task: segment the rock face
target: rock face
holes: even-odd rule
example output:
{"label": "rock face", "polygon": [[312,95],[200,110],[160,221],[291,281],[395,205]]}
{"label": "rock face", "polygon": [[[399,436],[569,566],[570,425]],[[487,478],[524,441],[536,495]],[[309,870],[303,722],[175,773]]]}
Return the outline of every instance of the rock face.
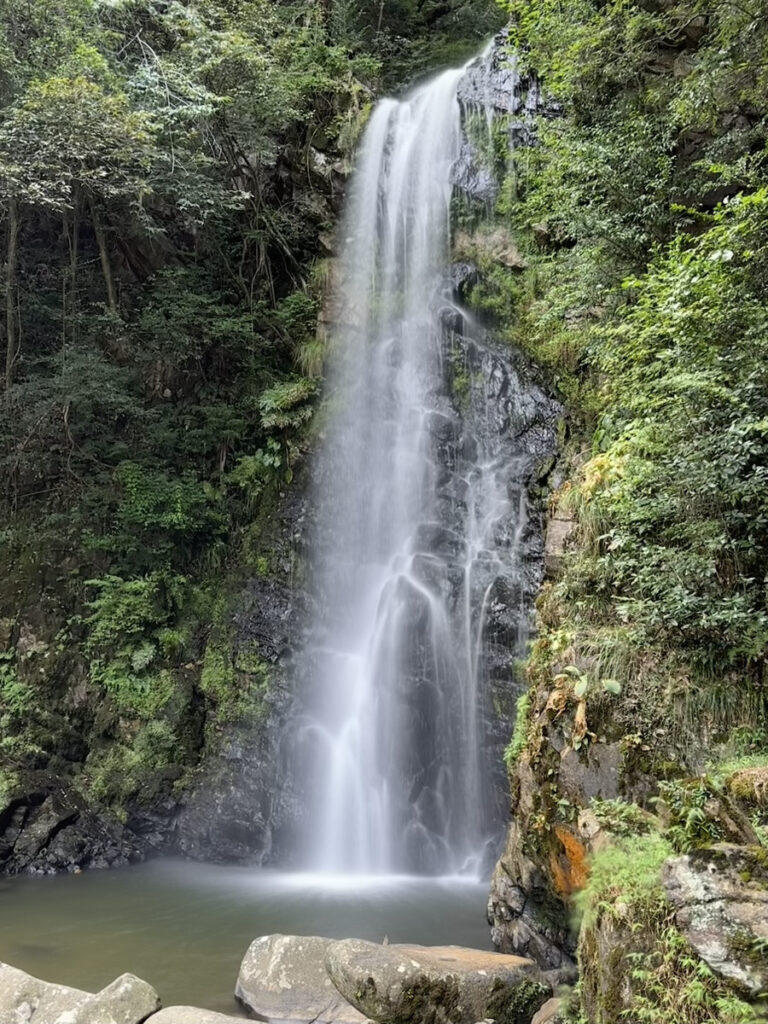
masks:
{"label": "rock face", "polygon": [[272,1024],[283,1022],[294,1024],[365,1024],[367,1018],[350,1004],[335,987],[326,969],[326,951],[333,941],[325,938],[278,935],[260,937],[251,944],[242,962],[235,990],[236,997],[249,1011]]}
{"label": "rock face", "polygon": [[173,847],[190,858],[220,862],[263,863],[275,859],[275,834],[295,816],[295,796],[281,752],[281,736],[293,706],[289,686],[291,652],[298,644],[308,598],[303,588],[296,583],[297,566],[301,561],[306,542],[305,533],[310,511],[304,483],[298,480],[281,498],[271,518],[269,525],[270,574],[249,581],[234,622],[234,668],[259,666],[264,673],[265,693],[255,721],[230,727],[204,758],[203,766],[177,812],[173,824]]}
{"label": "rock face", "polygon": [[0,806],[0,871],[8,874],[31,873],[46,874],[86,867],[101,868],[124,865],[142,858],[141,849],[136,837],[118,823],[94,814],[77,794],[71,793],[57,776],[44,772],[35,772],[26,777],[18,792],[12,789]]}
{"label": "rock face", "polygon": [[[543,100],[536,76],[519,74],[516,62],[507,49],[507,32],[499,34],[483,56],[470,67],[459,85],[458,98],[466,113],[475,113],[486,119],[492,114],[507,119],[505,125],[512,148],[535,143],[535,115],[556,116],[560,109],[557,104]],[[454,181],[458,188],[471,198],[490,205],[497,198],[499,177],[481,156],[479,140],[468,135],[463,140],[461,155],[454,169]]]}
{"label": "rock face", "polygon": [[720,844],[711,848],[668,860],[663,868],[663,880],[668,899],[675,909],[675,921],[699,955],[715,973],[749,996],[755,996],[768,990],[768,860],[763,849]]}
{"label": "rock face", "polygon": [[445,482],[441,488],[441,522],[460,533],[456,510],[463,506],[465,481],[471,479],[478,453],[498,467],[510,503],[505,515],[497,517],[495,542],[499,556],[476,568],[474,585],[484,594],[483,657],[490,699],[478,709],[484,720],[488,754],[486,761],[493,775],[494,817],[500,833],[508,813],[508,783],[503,760],[520,685],[515,670],[515,659],[524,656],[529,629],[529,618],[542,580],[544,552],[540,495],[557,446],[557,424],[561,407],[546,394],[531,364],[517,351],[494,344],[493,337],[478,331],[472,339],[455,330],[447,329],[444,343],[445,389],[453,407],[452,425],[439,449]]}
{"label": "rock face", "polygon": [[145,982],[131,974],[124,974],[98,993],[94,994],[42,981],[8,965],[0,963],[0,1020],[5,1024],[141,1024],[160,1007],[159,997],[154,989]]}
{"label": "rock face", "polygon": [[574,531],[576,525],[574,519],[561,516],[550,518],[547,524],[545,544],[545,567],[548,574],[554,576],[559,572],[568,542]]}
{"label": "rock face", "polygon": [[579,981],[580,1003],[585,1019],[596,1024],[615,1024],[620,1021],[634,1019],[630,1014],[637,985],[632,979],[633,963],[628,956],[641,958],[652,955],[658,941],[652,927],[648,928],[621,915],[602,913],[586,927],[582,928],[579,937],[579,962],[583,966]]}
{"label": "rock face", "polygon": [[379,1021],[396,1021],[400,1024],[469,1024],[482,1019],[491,1019],[500,1024],[528,1024],[532,1015],[551,993],[550,985],[530,960],[458,947],[387,946],[351,939],[328,944],[326,955],[328,972],[338,990],[363,1013]]}
{"label": "rock face", "polygon": [[[512,812],[505,850],[494,870],[488,905],[488,919],[491,926],[493,943],[502,951],[530,957],[549,968],[559,968],[572,965],[571,955],[575,952],[575,937],[568,928],[567,898],[575,881],[574,872],[586,860],[583,845],[580,858],[576,849],[579,839],[575,836],[569,841],[570,832],[552,838],[552,850],[548,853],[534,847],[538,836],[529,828],[539,812],[540,795],[539,768],[532,764],[528,752],[524,751],[516,767]],[[554,862],[559,863],[563,877],[567,879],[564,892],[553,890],[551,866]],[[571,848],[571,859],[576,852],[577,862],[575,867],[568,858],[567,843]]]}

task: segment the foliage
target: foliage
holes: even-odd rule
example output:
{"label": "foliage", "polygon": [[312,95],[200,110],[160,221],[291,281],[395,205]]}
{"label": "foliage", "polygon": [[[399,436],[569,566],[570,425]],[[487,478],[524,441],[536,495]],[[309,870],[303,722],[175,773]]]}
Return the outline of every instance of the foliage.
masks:
{"label": "foliage", "polygon": [[[663,863],[673,852],[671,845],[654,829],[643,835],[626,835],[605,847],[594,858],[587,887],[578,898],[584,917],[581,947],[582,988],[592,990],[602,1019],[639,1021],[657,1024],[672,1020],[687,1024],[748,1024],[755,1020],[755,1007],[739,999],[696,954],[674,923],[674,916],[666,900],[660,874]],[[606,963],[587,958],[600,941],[593,937],[602,929],[608,929],[613,947]],[[605,970],[606,979],[601,984],[593,979]],[[615,997],[620,1006],[611,1005]]]}
{"label": "foliage", "polygon": [[652,828],[652,823],[647,813],[642,811],[636,804],[620,799],[594,799],[590,806],[600,824],[614,835],[623,838],[646,833]]}
{"label": "foliage", "polygon": [[[0,701],[4,754],[37,766],[40,747],[55,749],[60,731],[76,729],[93,759],[92,793],[111,800],[152,791],[144,784],[166,754],[149,725],[167,726],[179,741],[178,721],[202,708],[214,735],[217,719],[255,714],[267,683],[264,665],[230,673],[213,663],[230,635],[206,644],[215,626],[212,607],[227,600],[249,561],[267,564],[258,526],[271,514],[278,489],[291,479],[304,450],[318,383],[307,378],[321,370],[312,352],[321,289],[314,268],[324,254],[318,239],[335,220],[333,186],[312,171],[313,149],[329,164],[345,159],[370,106],[383,51],[409,59],[392,35],[422,14],[406,1],[371,32],[378,6],[306,4],[205,0],[194,5],[78,0],[0,0],[0,216],[3,385],[0,401],[0,475],[5,523],[3,610],[14,618],[45,607],[45,630],[61,630],[59,654],[31,685],[3,662]],[[90,702],[69,694],[85,662]],[[150,746],[135,760],[143,736]]]}
{"label": "foliage", "polygon": [[94,750],[85,765],[83,783],[89,795],[101,803],[113,806],[118,815],[125,817],[125,807],[137,798],[147,803],[162,790],[165,779],[175,762],[176,737],[167,723],[162,721],[150,721],[141,726],[130,745],[116,743]]}
{"label": "foliage", "polygon": [[513,768],[524,748],[527,740],[531,707],[531,696],[529,691],[525,691],[518,698],[516,702],[513,734],[504,752],[504,760],[509,771]]}
{"label": "foliage", "polygon": [[161,571],[142,578],[129,580],[114,575],[87,582],[97,593],[87,604],[89,612],[84,622],[88,632],[83,651],[91,658],[91,676],[106,691],[120,713],[127,713],[146,720],[154,718],[169,703],[174,691],[174,680],[168,669],[160,667],[163,659],[175,653],[180,640],[170,627],[187,599],[188,580]]}
{"label": "foliage", "polygon": [[0,749],[13,745],[13,738],[20,726],[33,709],[35,701],[35,694],[31,686],[18,678],[13,652],[3,652],[0,656]]}
{"label": "foliage", "polygon": [[688,852],[693,849],[710,845],[725,838],[722,826],[711,810],[716,793],[706,779],[695,780],[660,782],[659,787],[659,801],[665,813],[667,824],[664,835],[677,852]]}
{"label": "foliage", "polygon": [[629,903],[637,913],[657,914],[666,912],[666,904],[660,880],[660,871],[664,861],[675,852],[667,841],[654,831],[642,836],[635,835],[620,839],[609,845],[595,857],[591,866],[589,884],[579,898],[582,910],[589,916],[603,912],[619,916]]}
{"label": "foliage", "polygon": [[539,75],[546,95],[559,101],[559,115],[536,119],[536,145],[516,154],[495,212],[524,255],[523,269],[487,274],[474,298],[512,342],[525,348],[545,367],[566,400],[571,424],[569,481],[561,496],[564,510],[577,519],[577,533],[548,601],[549,617],[543,627],[569,635],[566,656],[551,654],[545,668],[554,684],[568,662],[580,676],[574,685],[598,692],[591,680],[612,679],[627,700],[640,700],[653,720],[652,700],[663,700],[676,728],[696,731],[704,721],[718,740],[765,714],[764,678],[768,633],[764,583],[768,573],[765,424],[766,320],[764,297],[768,271],[768,196],[762,186],[768,129],[763,53],[768,37],[768,20],[762,4],[700,6],[695,0],[659,5],[584,0],[504,0],[523,69]]}
{"label": "foliage", "polygon": [[[757,1014],[712,975],[676,927],[658,875],[666,856],[732,838],[744,810],[763,841],[766,689],[768,555],[764,383],[768,369],[765,299],[768,265],[765,176],[768,130],[765,51],[768,44],[768,15],[764,4],[579,0],[504,0],[519,68],[536,79],[547,105],[544,114],[527,122],[536,144],[515,151],[494,214],[522,256],[516,269],[486,268],[471,300],[508,341],[528,351],[562,395],[568,416],[563,485],[552,499],[553,512],[576,523],[556,579],[546,585],[538,604],[538,633],[528,663],[528,677],[558,736],[583,744],[597,738],[621,744],[620,790],[654,806],[659,818],[625,799],[588,803],[615,844],[598,852],[583,896],[581,1007],[586,1019],[719,1024],[754,1020]],[[570,794],[553,774],[545,730],[528,738],[551,800],[535,821],[546,827]],[[616,1001],[598,1005],[603,981]],[[602,927],[611,938],[608,958],[599,940]],[[601,693],[601,679],[612,680],[613,697]],[[699,774],[706,759],[714,758],[706,777]]]}

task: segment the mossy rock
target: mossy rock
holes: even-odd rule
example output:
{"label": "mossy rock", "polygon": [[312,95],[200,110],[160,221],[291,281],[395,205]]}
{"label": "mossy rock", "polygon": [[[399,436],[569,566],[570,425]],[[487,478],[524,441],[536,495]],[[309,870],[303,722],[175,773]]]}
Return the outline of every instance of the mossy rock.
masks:
{"label": "mossy rock", "polygon": [[551,994],[551,985],[531,961],[518,957],[458,947],[431,947],[377,944],[351,939],[329,944],[326,955],[326,964],[333,983],[346,999],[362,1013],[384,1024],[472,1024],[488,1017],[500,1024],[526,1024]]}

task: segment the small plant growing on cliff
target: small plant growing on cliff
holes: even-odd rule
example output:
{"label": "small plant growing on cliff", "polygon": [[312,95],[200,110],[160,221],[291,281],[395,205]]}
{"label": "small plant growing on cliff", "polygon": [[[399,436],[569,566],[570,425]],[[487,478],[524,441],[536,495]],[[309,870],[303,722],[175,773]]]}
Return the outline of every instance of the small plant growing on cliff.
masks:
{"label": "small plant growing on cliff", "polygon": [[525,746],[527,740],[531,700],[530,693],[526,691],[518,697],[516,704],[515,721],[512,737],[504,752],[504,759],[509,771],[514,767]]}
{"label": "small plant growing on cliff", "polygon": [[589,729],[587,723],[586,702],[589,689],[596,690],[598,685],[602,688],[603,692],[617,694],[621,692],[621,685],[614,679],[602,679],[596,684],[588,674],[574,665],[569,665],[554,676],[555,689],[550,695],[547,708],[559,714],[564,710],[571,696],[577,701],[573,722],[571,741],[573,749],[578,750],[596,737]]}
{"label": "small plant growing on cliff", "polygon": [[600,689],[607,694],[619,695],[622,689],[621,683],[614,679],[610,678],[593,679],[585,672],[573,665],[569,665],[555,676],[555,682],[572,682],[574,695],[579,700],[585,699],[590,692],[596,692]]}
{"label": "small plant growing on cliff", "polygon": [[619,799],[594,799],[590,806],[598,821],[605,829],[620,837],[628,837],[634,835],[647,833],[652,828],[652,820],[649,814],[635,804]]}
{"label": "small plant growing on cliff", "polygon": [[717,796],[715,789],[709,785],[707,779],[694,779],[692,780],[660,782],[659,787],[659,794],[658,802],[669,822],[665,834],[676,850],[684,853],[696,848],[710,845],[723,839],[725,835],[722,826],[708,806]]}

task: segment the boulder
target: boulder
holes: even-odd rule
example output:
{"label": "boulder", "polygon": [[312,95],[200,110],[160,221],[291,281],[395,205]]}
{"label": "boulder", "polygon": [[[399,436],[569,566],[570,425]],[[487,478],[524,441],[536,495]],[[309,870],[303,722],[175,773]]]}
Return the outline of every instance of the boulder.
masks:
{"label": "boulder", "polygon": [[164,1009],[150,1018],[148,1024],[243,1024],[243,1018],[229,1016],[213,1011],[187,1006],[172,1006]]}
{"label": "boulder", "polygon": [[6,964],[0,963],[0,1020],[5,1024],[141,1024],[161,1007],[158,994],[150,985],[131,974],[123,974],[108,986],[95,994],[40,980]]}
{"label": "boulder", "polygon": [[562,999],[554,997],[544,1004],[534,1016],[531,1021],[531,1024],[552,1024],[561,1019],[560,1014],[562,1007]]}
{"label": "boulder", "polygon": [[488,1017],[501,1024],[529,1024],[531,1017],[552,993],[550,984],[533,962],[519,957],[453,946],[435,947],[400,945],[381,945],[354,939],[330,942],[325,950],[328,972],[336,987],[360,1012],[380,1021],[396,1021],[400,1024],[470,1024]]}
{"label": "boulder", "polygon": [[768,874],[768,859],[763,848],[719,844],[713,847],[670,859],[665,863],[662,877],[667,896],[675,911],[676,922],[698,954],[717,975],[730,982],[744,994],[755,996],[768,990]]}
{"label": "boulder", "polygon": [[317,937],[271,935],[259,938],[251,944],[242,962],[235,991],[236,998],[251,1012],[270,1023],[287,1022],[294,1024],[366,1024],[366,1016],[353,1007],[336,989],[326,970],[326,953],[333,940]]}

